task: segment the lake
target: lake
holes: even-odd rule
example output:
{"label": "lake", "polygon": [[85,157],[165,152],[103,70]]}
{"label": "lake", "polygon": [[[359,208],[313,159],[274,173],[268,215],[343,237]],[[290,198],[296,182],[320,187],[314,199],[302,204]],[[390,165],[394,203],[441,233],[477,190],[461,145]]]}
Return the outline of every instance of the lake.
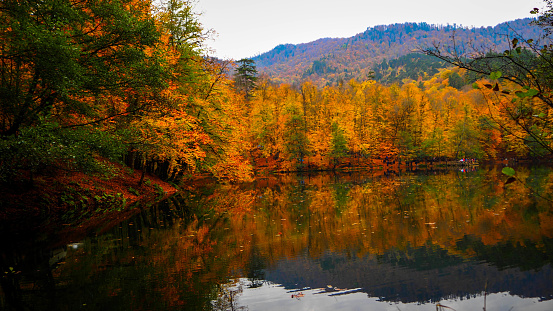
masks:
{"label": "lake", "polygon": [[516,168],[517,181],[505,184],[507,177],[501,174],[501,167],[435,171],[285,175],[259,179],[247,185],[206,185],[185,190],[155,205],[137,207],[135,214],[114,226],[99,228],[80,241],[67,240],[58,234],[56,240],[36,232],[3,238],[0,307],[4,310],[450,310],[553,310],[553,171],[548,168]]}

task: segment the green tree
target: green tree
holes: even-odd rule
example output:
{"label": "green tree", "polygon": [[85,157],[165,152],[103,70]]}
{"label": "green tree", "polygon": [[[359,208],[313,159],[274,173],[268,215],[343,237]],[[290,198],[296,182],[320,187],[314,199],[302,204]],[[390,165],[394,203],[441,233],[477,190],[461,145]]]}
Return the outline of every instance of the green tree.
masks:
{"label": "green tree", "polygon": [[483,151],[480,143],[482,134],[478,129],[478,123],[472,118],[470,109],[466,104],[463,108],[464,114],[462,120],[458,120],[458,121],[453,128],[453,142],[455,146],[455,158],[482,158],[484,152]]}
{"label": "green tree", "polygon": [[454,87],[452,88],[460,89],[466,84],[464,80],[458,73],[454,72],[449,76],[449,78],[448,83],[449,81],[449,86]]}
{"label": "green tree", "polygon": [[291,160],[296,160],[298,168],[303,168],[304,164],[304,159],[309,153],[307,148],[309,144],[307,137],[305,133],[305,124],[303,116],[300,113],[297,107],[294,106],[289,108],[289,119],[286,123],[286,129],[285,133],[286,141],[286,150]]}
{"label": "green tree", "polygon": [[252,93],[256,86],[257,78],[257,70],[255,65],[255,61],[251,59],[245,58],[236,62],[238,66],[234,75],[235,87],[238,91],[244,95],[246,99],[250,99],[252,97]]}
{"label": "green tree", "polygon": [[99,155],[113,159],[120,159],[125,146],[118,128],[111,123],[116,117],[146,109],[150,101],[140,100],[146,96],[152,98],[166,87],[165,57],[155,52],[155,46],[162,41],[148,1],[136,0],[77,1],[67,0],[31,0],[27,1],[7,0],[0,2],[0,135],[2,142],[0,146],[0,179],[7,182],[13,181],[22,170],[27,170],[31,175],[54,165],[85,170],[106,170],[106,166],[94,156]]}
{"label": "green tree", "polygon": [[104,95],[121,96],[132,102],[138,92],[146,88],[151,92],[164,86],[164,75],[163,60],[160,55],[148,55],[145,48],[154,46],[159,40],[160,34],[150,13],[148,3],[144,1],[122,0],[90,1],[50,0],[41,1],[35,0],[26,1],[7,0],[0,2],[0,103],[0,136],[16,135],[22,127],[35,125],[38,120],[56,115],[75,115],[83,118],[74,121],[85,123],[94,122],[120,114],[120,110],[108,110],[114,104],[98,99]]}
{"label": "green tree", "polygon": [[193,11],[193,5],[191,1],[185,0],[168,0],[162,3],[161,10],[163,25],[169,36],[169,45],[179,53],[179,57],[178,62],[170,69],[175,73],[172,77],[177,81],[181,87],[178,92],[191,93],[208,93],[211,86],[208,82],[211,73],[205,65],[209,60],[203,58],[205,40],[211,36],[213,30],[206,30],[201,24],[198,19],[198,15]]}
{"label": "green tree", "polygon": [[334,164],[334,168],[335,168],[340,158],[347,156],[348,149],[347,146],[347,141],[343,130],[337,122],[333,122],[331,126],[332,132],[332,137],[330,147],[330,156],[332,159]]}

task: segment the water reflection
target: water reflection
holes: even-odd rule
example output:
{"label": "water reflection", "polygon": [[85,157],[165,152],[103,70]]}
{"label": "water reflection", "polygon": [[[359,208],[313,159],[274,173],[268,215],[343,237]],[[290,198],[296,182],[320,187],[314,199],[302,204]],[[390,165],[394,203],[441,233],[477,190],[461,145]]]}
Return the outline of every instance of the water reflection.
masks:
{"label": "water reflection", "polygon": [[[456,310],[468,310],[476,305],[482,309],[486,300],[490,308],[522,306],[530,301],[535,310],[550,310],[553,291],[553,220],[551,201],[553,175],[549,169],[519,169],[516,176],[526,182],[503,185],[504,176],[497,170],[427,172],[397,176],[345,175],[285,176],[263,179],[248,185],[222,185],[182,192],[155,206],[141,209],[135,216],[102,234],[89,238],[45,256],[41,246],[32,256],[19,250],[4,254],[1,305],[5,310],[74,310],[80,308],[99,310],[203,310],[207,307],[216,310],[279,310],[298,307],[297,303],[320,309],[354,309],[371,302],[377,310],[381,305],[396,304],[401,310],[434,309],[439,303],[456,305]],[[326,302],[328,297],[339,300],[341,304]]]}

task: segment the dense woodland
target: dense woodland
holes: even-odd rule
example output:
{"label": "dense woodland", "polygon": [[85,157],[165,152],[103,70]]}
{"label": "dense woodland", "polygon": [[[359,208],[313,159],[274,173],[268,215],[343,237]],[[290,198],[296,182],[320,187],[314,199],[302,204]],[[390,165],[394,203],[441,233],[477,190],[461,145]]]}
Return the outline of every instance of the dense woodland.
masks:
{"label": "dense woodland", "polygon": [[252,171],[243,157],[244,143],[239,101],[230,81],[224,74],[230,63],[207,58],[203,41],[211,35],[199,23],[191,3],[187,1],[170,0],[157,7],[144,0],[28,1],[7,0],[0,3],[0,137],[0,179],[7,184],[33,183],[36,177],[72,170],[113,174],[111,162],[126,162],[129,166],[154,172],[166,178],[187,172],[203,171],[218,176],[224,174],[246,178]]}
{"label": "dense woodland", "polygon": [[[200,25],[192,0],[1,0],[0,5],[0,232],[20,248],[27,248],[25,231],[40,233],[30,249],[50,238],[48,226],[58,226],[65,240],[71,226],[77,237],[93,236],[89,247],[102,249],[99,257],[85,249],[65,249],[75,254],[53,271],[51,263],[31,273],[46,276],[35,284],[14,282],[11,287],[39,295],[38,301],[78,302],[74,309],[100,304],[138,309],[146,302],[155,302],[162,309],[190,304],[190,297],[210,304],[227,291],[225,284],[231,271],[244,271],[251,280],[271,279],[284,284],[299,284],[294,269],[309,270],[313,284],[332,284],[313,266],[292,262],[275,278],[265,277],[281,258],[296,259],[306,250],[311,258],[341,260],[339,252],[350,251],[353,262],[335,273],[351,279],[364,278],[359,287],[374,288],[368,294],[395,302],[402,290],[404,301],[439,301],[445,292],[469,294],[486,292],[502,292],[531,278],[545,284],[537,272],[549,263],[553,218],[550,212],[551,175],[520,168],[508,181],[498,170],[477,170],[469,177],[452,170],[436,170],[404,177],[364,179],[363,175],[384,176],[407,165],[472,164],[506,159],[553,159],[553,0],[544,0],[547,10],[532,9],[536,17],[487,28],[471,28],[408,23],[373,27],[353,38],[320,40],[299,46],[283,45],[252,59],[229,61],[210,57],[205,43],[214,33]],[[135,201],[146,191],[163,197],[180,186],[182,190],[154,209],[130,207],[123,192],[132,193]],[[37,256],[22,256],[13,265],[5,255],[5,281],[18,280],[20,262],[42,260]],[[359,174],[306,174],[306,178],[274,172],[295,172],[312,170],[360,170]],[[217,191],[203,189],[201,177],[221,180]],[[389,286],[390,278],[411,279],[415,290],[408,294],[400,281]],[[538,286],[512,295],[544,297]],[[112,233],[97,236],[87,229],[96,226],[99,232],[117,223]],[[74,296],[77,287],[89,293],[80,299],[65,299],[65,293]],[[156,184],[151,174],[173,183]],[[42,286],[50,293],[55,284],[57,295],[42,295]],[[501,280],[487,288],[489,276]],[[396,266],[409,268],[399,277]],[[133,213],[136,217],[125,223],[120,221]],[[430,259],[439,269],[427,269]],[[428,289],[428,280],[440,286]],[[480,264],[466,265],[475,259]]]}
{"label": "dense woodland", "polygon": [[[344,166],[371,166],[383,163],[376,160],[411,161],[466,158],[491,160],[501,157],[549,156],[553,149],[551,87],[547,76],[551,46],[535,49],[536,45],[548,41],[547,25],[550,11],[536,12],[542,25],[529,25],[530,19],[479,29],[421,24],[406,24],[375,27],[349,39],[324,39],[301,46],[280,46],[268,54],[234,63],[206,57],[205,41],[212,34],[199,23],[191,1],[169,0],[157,7],[144,0],[27,1],[5,0],[0,5],[0,180],[8,184],[32,184],[42,176],[71,171],[83,171],[89,173],[116,174],[111,163],[120,162],[173,180],[204,173],[225,180],[247,180],[260,171],[288,171],[312,169],[333,169]],[[499,54],[487,54],[471,66],[455,66],[455,60],[444,54],[409,54],[415,45],[430,46],[434,42],[451,43],[454,39],[465,52],[469,46],[497,46]],[[497,34],[513,26],[522,39]]]}
{"label": "dense woodland", "polygon": [[[320,168],[332,168],[345,158],[356,163],[362,162],[366,159],[384,158],[412,161],[471,158],[492,160],[496,158],[546,155],[551,144],[551,137],[543,139],[545,146],[540,145],[517,126],[517,122],[527,122],[520,119],[513,121],[509,115],[514,108],[508,99],[499,103],[494,101],[494,91],[485,87],[489,83],[486,79],[459,89],[451,86],[453,78],[468,76],[464,70],[443,70],[428,80],[388,86],[372,81],[358,82],[351,80],[347,84],[319,89],[309,82],[304,83],[298,91],[286,85],[275,86],[267,82],[261,83],[254,99],[250,101],[252,126],[249,131],[260,152],[267,157],[283,157],[288,160],[281,164],[287,169],[309,166]],[[544,130],[550,122],[551,108],[538,101],[529,100],[529,106],[536,121],[540,119],[539,128]]]}

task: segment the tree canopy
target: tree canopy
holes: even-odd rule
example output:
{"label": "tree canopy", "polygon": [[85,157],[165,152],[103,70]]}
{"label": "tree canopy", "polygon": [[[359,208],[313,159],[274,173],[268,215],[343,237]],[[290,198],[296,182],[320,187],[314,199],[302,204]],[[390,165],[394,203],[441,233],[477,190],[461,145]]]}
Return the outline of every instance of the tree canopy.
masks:
{"label": "tree canopy", "polygon": [[553,107],[553,46],[551,42],[551,28],[553,24],[551,17],[553,10],[553,1],[545,0],[546,7],[545,12],[535,8],[530,12],[539,16],[533,23],[544,30],[545,34],[540,37],[532,38],[514,34],[508,39],[508,48],[502,52],[489,49],[471,49],[461,48],[459,42],[455,41],[446,48],[438,43],[421,50],[428,55],[434,56],[460,68],[468,70],[475,78],[486,78],[490,81],[481,85],[475,85],[476,88],[487,88],[490,92],[486,93],[488,103],[492,106],[496,106],[500,113],[504,114],[504,118],[495,120],[496,126],[525,142],[524,145],[532,154],[540,156],[547,154],[553,154],[553,142],[550,112]]}
{"label": "tree canopy", "polygon": [[109,1],[26,1],[6,0],[0,4],[1,31],[0,54],[0,100],[2,104],[0,112],[0,134],[4,136],[16,134],[24,127],[34,125],[42,119],[54,116],[61,118],[73,115],[85,118],[73,120],[72,125],[96,121],[117,115],[120,111],[107,112],[112,103],[97,99],[104,96],[115,96],[131,102],[143,92],[155,93],[165,86],[166,71],[164,67],[165,60],[161,55],[149,52],[146,48],[153,47],[160,41],[161,33],[156,27],[154,18],[149,14],[149,6],[147,2],[137,0]]}
{"label": "tree canopy", "polygon": [[[334,74],[345,68],[337,65],[335,56],[329,55],[305,63],[310,69],[295,76],[306,80],[301,82],[264,75],[259,77],[254,59],[243,59],[234,63],[209,57],[204,42],[213,33],[200,24],[192,2],[185,0],[166,0],[155,7],[147,0],[32,0],[26,1],[6,0],[0,4],[0,181],[8,183],[19,180],[33,180],[36,175],[47,174],[53,170],[110,171],[109,163],[124,162],[131,167],[146,170],[168,179],[176,179],[199,172],[230,180],[249,180],[256,169],[268,168],[278,170],[330,169],[364,162],[368,167],[384,159],[403,161],[461,158],[493,159],[509,156],[543,156],[553,153],[552,46],[550,40],[552,1],[547,1],[548,11],[533,10],[539,17],[533,27],[547,30],[541,38],[511,37],[505,50],[475,50],[467,54],[470,44],[434,45],[423,51],[431,56],[410,54],[397,59],[381,60],[370,74],[347,80],[345,75],[335,76],[337,84],[308,80],[314,75]],[[360,51],[362,39],[385,38],[401,42],[398,31],[414,34],[429,30],[452,32],[456,30],[422,25],[397,25],[388,29],[377,27],[359,35],[359,40],[348,41],[344,48]],[[276,49],[289,57],[298,52],[295,47],[281,46]],[[374,81],[375,76],[387,83]],[[445,68],[446,63],[458,66]]]}
{"label": "tree canopy", "polygon": [[234,75],[235,88],[247,98],[250,98],[254,89],[256,85],[257,77],[257,71],[254,60],[245,58],[236,62],[238,66]]}
{"label": "tree canopy", "polygon": [[[104,158],[110,161],[126,161],[132,166],[157,171],[161,168],[165,177],[201,168],[214,173],[220,171],[216,166],[235,161],[239,163],[240,153],[233,150],[240,141],[234,138],[234,108],[228,104],[233,96],[228,79],[224,75],[228,63],[206,58],[203,42],[212,33],[199,23],[191,1],[171,0],[153,7],[150,1],[140,0],[68,0],[24,1],[8,0],[0,3],[0,135],[0,178],[8,182],[27,175],[22,172],[37,173],[51,167],[98,171],[105,171]],[[246,163],[225,172],[228,177],[239,173],[244,179],[249,173]]]}

